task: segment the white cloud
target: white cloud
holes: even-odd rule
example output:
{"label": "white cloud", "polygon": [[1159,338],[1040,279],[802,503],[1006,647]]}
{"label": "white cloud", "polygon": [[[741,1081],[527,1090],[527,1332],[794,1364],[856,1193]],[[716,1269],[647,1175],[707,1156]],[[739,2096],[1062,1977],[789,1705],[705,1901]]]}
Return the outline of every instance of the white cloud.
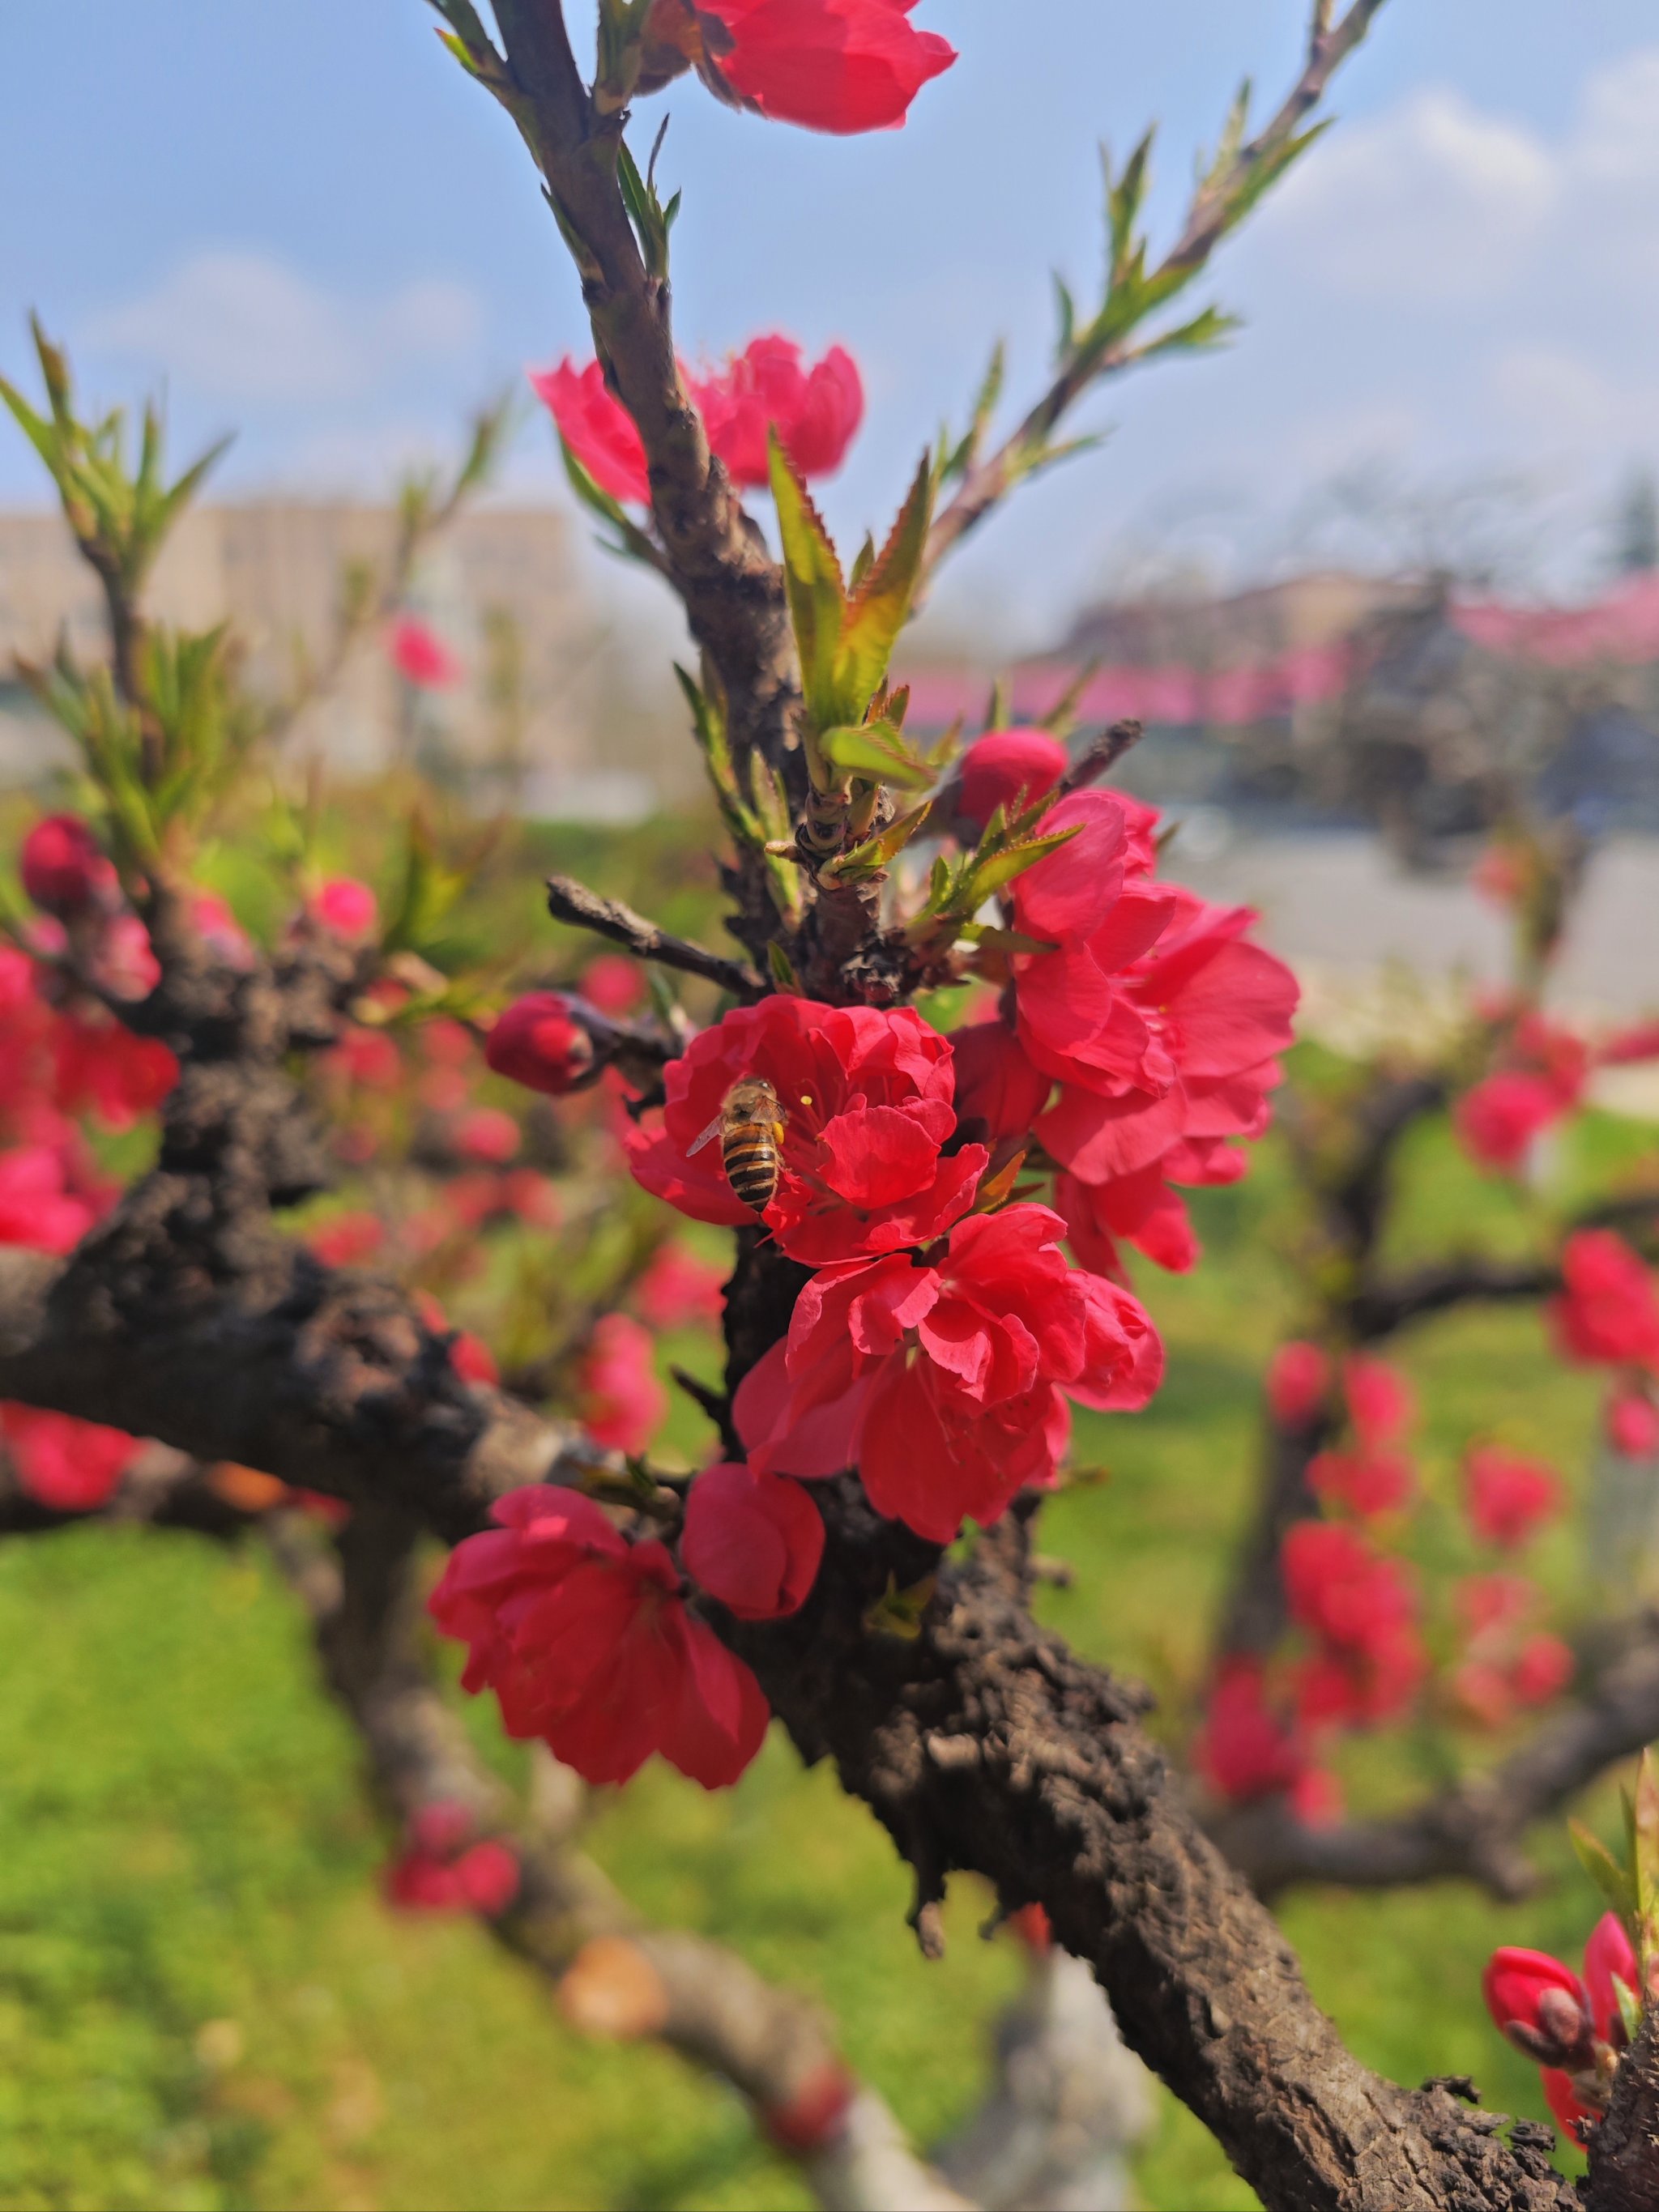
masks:
{"label": "white cloud", "polygon": [[331,293],[278,261],[252,251],[204,250],[186,258],[149,293],[91,317],[85,335],[93,344],[158,366],[207,399],[234,404],[337,402],[361,397],[411,366],[453,362],[475,350],[482,325],[481,304],[470,288],[445,279],[425,279],[369,301]]}
{"label": "white cloud", "polygon": [[1346,294],[1431,303],[1487,298],[1507,287],[1543,234],[1559,195],[1559,163],[1544,143],[1515,124],[1482,112],[1454,90],[1428,88],[1373,121],[1343,126],[1293,171],[1263,226],[1303,270]]}

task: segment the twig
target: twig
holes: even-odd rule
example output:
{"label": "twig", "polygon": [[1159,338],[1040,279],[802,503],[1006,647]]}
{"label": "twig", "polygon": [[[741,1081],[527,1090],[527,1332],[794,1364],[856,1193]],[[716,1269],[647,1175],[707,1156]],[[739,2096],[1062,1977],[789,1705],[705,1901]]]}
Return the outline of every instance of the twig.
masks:
{"label": "twig", "polygon": [[697,975],[746,1003],[763,994],[759,977],[748,967],[666,932],[620,902],[605,897],[572,878],[557,875],[547,878],[548,910],[555,919],[593,933],[623,946],[640,958]]}
{"label": "twig", "polygon": [[[1316,0],[1304,70],[1282,105],[1262,131],[1237,150],[1231,162],[1194,192],[1178,238],[1147,282],[1153,289],[1165,276],[1204,266],[1225,230],[1228,205],[1281,149],[1320,100],[1335,70],[1364,38],[1384,0],[1353,0],[1339,24],[1330,27],[1326,0]],[[1019,425],[994,452],[972,467],[955,496],[934,520],[925,571],[931,574],[948,552],[978,526],[1015,484],[1029,454],[1043,451],[1053,431],[1079,398],[1102,380],[1133,364],[1139,349],[1127,336],[1099,355],[1082,361],[1073,350]]]}
{"label": "twig", "polygon": [[1090,745],[1060,780],[1055,793],[1060,799],[1103,778],[1128,750],[1139,742],[1145,732],[1141,721],[1130,718],[1115,723],[1097,739]]}

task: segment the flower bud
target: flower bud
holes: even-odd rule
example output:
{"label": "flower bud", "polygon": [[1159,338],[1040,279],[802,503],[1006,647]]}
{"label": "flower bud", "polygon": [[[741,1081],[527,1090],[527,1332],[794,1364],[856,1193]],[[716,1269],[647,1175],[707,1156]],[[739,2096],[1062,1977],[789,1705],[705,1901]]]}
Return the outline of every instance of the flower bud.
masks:
{"label": "flower bud", "polygon": [[1590,2059],[1590,2005],[1582,1984],[1566,1966],[1549,1954],[1520,1947],[1503,1947],[1493,1953],[1483,1977],[1483,1992],[1492,2017],[1506,2039],[1542,2066],[1571,2070]]}
{"label": "flower bud", "polygon": [[1332,1373],[1329,1356],[1320,1346],[1304,1340],[1290,1340],[1277,1347],[1268,1367],[1266,1385],[1268,1407],[1274,1425],[1281,1429],[1299,1431],[1307,1428],[1323,1407]]}
{"label": "flower bud", "polygon": [[343,876],[325,879],[308,903],[313,918],[331,933],[349,941],[364,939],[374,934],[379,921],[378,901],[373,889],[357,879]]}
{"label": "flower bud", "polygon": [[106,900],[116,883],[114,869],[82,818],[71,814],[58,814],[39,821],[24,839],[20,857],[20,871],[24,891],[35,906],[64,921],[82,916]]}
{"label": "flower bud", "polygon": [[963,757],[960,774],[962,817],[982,830],[999,805],[1010,815],[1051,791],[1065,772],[1069,760],[1064,744],[1043,730],[1016,728],[989,732],[975,742]]}
{"label": "flower bud", "polygon": [[592,1038],[577,1014],[577,1002],[561,993],[544,991],[528,994],[518,1000],[497,1018],[486,1041],[485,1059],[491,1070],[529,1088],[552,1096],[562,1096],[579,1087],[592,1072],[596,1056]]}

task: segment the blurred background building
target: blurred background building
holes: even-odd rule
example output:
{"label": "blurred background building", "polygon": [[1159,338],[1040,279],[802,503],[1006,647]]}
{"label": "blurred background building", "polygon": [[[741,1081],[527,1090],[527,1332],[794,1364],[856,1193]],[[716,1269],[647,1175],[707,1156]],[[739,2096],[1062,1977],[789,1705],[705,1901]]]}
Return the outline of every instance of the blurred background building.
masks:
{"label": "blurred background building", "polygon": [[[325,697],[297,723],[288,741],[296,756],[320,755],[337,779],[366,779],[404,755],[480,800],[506,802],[538,815],[598,820],[635,820],[684,787],[655,702],[641,697],[586,585],[568,516],[548,507],[478,507],[462,515],[422,562],[406,603],[453,658],[454,683],[416,690],[399,678],[381,635],[366,636]],[[156,617],[199,626],[227,618],[248,655],[250,677],[263,693],[279,699],[330,652],[351,574],[384,572],[393,550],[398,520],[389,505],[276,498],[202,506],[187,512],[159,564],[149,596]],[[0,511],[0,782],[30,783],[69,757],[13,666],[50,659],[61,635],[79,655],[94,656],[101,647],[103,614],[99,592],[56,512]]]}

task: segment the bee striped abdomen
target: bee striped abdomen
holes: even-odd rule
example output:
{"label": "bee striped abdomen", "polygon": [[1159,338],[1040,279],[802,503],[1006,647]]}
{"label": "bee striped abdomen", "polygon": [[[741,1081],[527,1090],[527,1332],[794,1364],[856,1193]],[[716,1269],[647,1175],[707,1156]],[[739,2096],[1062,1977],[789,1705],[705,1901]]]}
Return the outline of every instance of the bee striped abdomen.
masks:
{"label": "bee striped abdomen", "polygon": [[775,1132],[769,1127],[751,1125],[730,1132],[722,1141],[722,1159],[727,1180],[737,1199],[757,1212],[762,1212],[775,1195],[780,1176],[780,1161]]}

